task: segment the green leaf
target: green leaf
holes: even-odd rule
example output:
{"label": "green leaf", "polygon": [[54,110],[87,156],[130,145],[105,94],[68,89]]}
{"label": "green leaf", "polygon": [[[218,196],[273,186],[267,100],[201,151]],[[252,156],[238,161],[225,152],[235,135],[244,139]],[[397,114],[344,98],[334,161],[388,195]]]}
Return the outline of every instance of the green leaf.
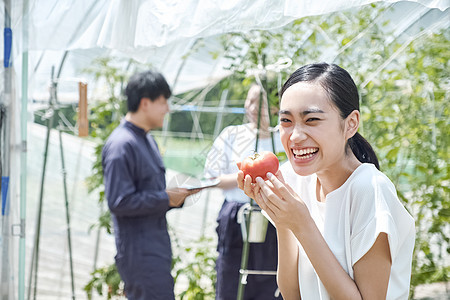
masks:
{"label": "green leaf", "polygon": [[391,159],[392,159],[396,158],[399,152],[400,148],[401,147],[395,147],[388,151],[387,155],[386,153],[386,158]]}

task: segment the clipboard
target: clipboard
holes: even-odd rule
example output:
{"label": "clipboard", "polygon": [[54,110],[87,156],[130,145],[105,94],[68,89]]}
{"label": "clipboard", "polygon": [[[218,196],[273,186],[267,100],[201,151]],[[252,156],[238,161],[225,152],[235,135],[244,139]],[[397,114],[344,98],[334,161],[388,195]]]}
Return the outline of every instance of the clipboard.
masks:
{"label": "clipboard", "polygon": [[184,184],[181,186],[179,187],[186,188],[189,190],[202,189],[209,188],[217,186],[220,182],[220,180],[216,178],[217,179],[203,179],[196,182],[194,182],[190,184]]}

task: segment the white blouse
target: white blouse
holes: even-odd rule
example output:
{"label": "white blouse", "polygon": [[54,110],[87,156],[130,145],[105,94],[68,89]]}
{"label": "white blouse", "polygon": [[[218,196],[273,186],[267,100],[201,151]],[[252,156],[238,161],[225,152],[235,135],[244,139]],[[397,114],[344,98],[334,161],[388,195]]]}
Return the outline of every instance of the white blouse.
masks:
{"label": "white blouse", "polygon": [[[379,234],[383,232],[387,234],[390,248],[392,263],[386,299],[408,299],[411,273],[411,267],[415,236],[415,226],[414,221],[397,197],[396,190],[392,182],[372,164],[362,164],[355,170],[342,186],[328,194],[324,203],[319,202],[316,197],[316,188],[317,178],[315,174],[303,177],[296,174],[293,170],[289,162],[282,165],[281,170],[286,181],[298,194],[307,206],[313,219],[331,250],[343,268],[353,280],[353,265],[370,250]],[[303,300],[315,299],[329,299],[329,295],[312,266],[302,246],[299,242],[299,262],[298,267],[300,292]]]}

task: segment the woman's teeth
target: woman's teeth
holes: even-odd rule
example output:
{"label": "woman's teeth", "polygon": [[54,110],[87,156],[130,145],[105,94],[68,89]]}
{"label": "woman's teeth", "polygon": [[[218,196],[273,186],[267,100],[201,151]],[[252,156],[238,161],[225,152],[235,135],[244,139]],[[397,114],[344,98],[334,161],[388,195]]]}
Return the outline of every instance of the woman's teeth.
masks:
{"label": "woman's teeth", "polygon": [[292,151],[294,155],[296,158],[307,159],[312,157],[314,153],[315,153],[319,150],[316,148],[306,148],[304,149],[299,149],[301,150],[293,149]]}

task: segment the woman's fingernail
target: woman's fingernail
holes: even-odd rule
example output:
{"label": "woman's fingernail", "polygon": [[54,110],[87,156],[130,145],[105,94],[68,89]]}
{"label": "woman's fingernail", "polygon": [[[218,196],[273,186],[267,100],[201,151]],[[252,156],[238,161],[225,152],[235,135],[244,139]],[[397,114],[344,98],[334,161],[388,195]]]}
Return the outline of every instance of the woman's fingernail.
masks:
{"label": "woman's fingernail", "polygon": [[266,174],[267,178],[271,179],[273,175],[271,172],[269,172]]}
{"label": "woman's fingernail", "polygon": [[255,180],[257,181],[255,182],[262,183],[263,181],[264,180],[260,177],[257,177]]}

